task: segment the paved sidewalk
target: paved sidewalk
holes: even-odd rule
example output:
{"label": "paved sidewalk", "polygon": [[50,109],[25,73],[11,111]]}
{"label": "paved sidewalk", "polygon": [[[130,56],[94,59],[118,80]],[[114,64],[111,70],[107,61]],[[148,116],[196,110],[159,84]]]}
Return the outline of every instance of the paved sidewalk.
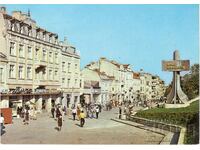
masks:
{"label": "paved sidewalk", "polygon": [[50,117],[50,114],[46,113],[38,115],[38,120],[31,120],[29,125],[23,125],[22,119],[14,119],[14,123],[10,125],[6,125],[6,133],[2,135],[1,143],[6,144],[158,144],[162,140],[163,136],[155,133],[137,128],[113,121],[111,118],[116,118],[118,115],[118,109],[113,109],[110,111],[104,111],[99,115],[99,119],[87,119],[84,127],[82,128],[79,126],[80,122],[76,120],[77,121],[72,121],[72,116],[66,116],[64,119],[63,126],[61,131],[57,131],[55,128],[57,127],[57,123],[54,119]]}

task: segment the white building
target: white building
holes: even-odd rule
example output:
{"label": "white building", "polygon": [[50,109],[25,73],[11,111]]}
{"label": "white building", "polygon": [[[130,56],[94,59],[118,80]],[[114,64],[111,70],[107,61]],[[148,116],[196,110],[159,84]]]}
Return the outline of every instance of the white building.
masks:
{"label": "white building", "polygon": [[18,106],[24,106],[27,102],[35,105],[37,110],[51,111],[50,110],[53,103],[61,103],[65,106],[68,98],[71,103],[76,103],[79,101],[80,93],[80,57],[77,53],[75,47],[72,46],[63,42],[59,42],[57,34],[49,31],[38,26],[34,20],[31,17],[30,13],[24,13],[20,11],[13,11],[11,16],[8,14],[5,7],[1,7],[0,10],[0,73],[1,93],[0,97],[1,101],[0,103],[2,108],[12,107],[14,112]]}

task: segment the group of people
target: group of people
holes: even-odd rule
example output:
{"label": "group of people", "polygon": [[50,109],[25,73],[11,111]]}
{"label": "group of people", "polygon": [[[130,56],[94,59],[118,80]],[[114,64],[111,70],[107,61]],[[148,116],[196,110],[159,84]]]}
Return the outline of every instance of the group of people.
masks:
{"label": "group of people", "polygon": [[[71,110],[70,108],[66,108],[66,106],[62,107],[58,104],[59,105],[52,105],[51,111],[52,117],[52,119],[53,117],[56,121],[57,119],[58,129],[60,132],[62,125],[63,120],[64,122],[64,116],[70,113],[71,113],[72,117],[72,118],[74,121],[76,120],[80,121],[80,126],[83,127],[85,123],[85,118],[94,118],[98,119],[99,118],[99,114],[101,111],[101,106],[99,105],[91,105],[93,104],[84,105],[84,107],[83,107],[80,105],[74,106],[76,105],[72,105]],[[95,115],[96,113],[96,117]]]}
{"label": "group of people", "polygon": [[126,105],[128,104],[120,104],[119,107],[119,119],[122,119],[122,115],[125,115],[126,119],[130,118],[129,117],[133,112],[133,105],[131,105],[131,102],[130,104]]}
{"label": "group of people", "polygon": [[23,118],[23,121],[24,125],[28,125],[29,123],[29,121],[30,119],[35,120],[37,119],[37,115],[36,108],[35,107],[31,107],[28,105],[23,106],[25,107],[17,107],[17,118]]}
{"label": "group of people", "polygon": [[[98,119],[99,115],[99,113],[100,113],[102,108],[101,105],[97,105],[96,103],[96,105],[92,104],[88,104],[88,106],[87,104],[85,108],[86,110],[86,117],[89,118],[93,119],[94,118]],[[94,116],[96,113],[96,117]]]}

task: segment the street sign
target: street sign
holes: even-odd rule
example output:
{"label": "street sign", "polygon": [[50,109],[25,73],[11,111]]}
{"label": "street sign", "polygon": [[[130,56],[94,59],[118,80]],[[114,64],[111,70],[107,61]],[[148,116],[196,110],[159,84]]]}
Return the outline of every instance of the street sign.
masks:
{"label": "street sign", "polygon": [[188,60],[175,60],[171,61],[162,61],[162,70],[165,71],[188,71],[190,68],[190,61]]}

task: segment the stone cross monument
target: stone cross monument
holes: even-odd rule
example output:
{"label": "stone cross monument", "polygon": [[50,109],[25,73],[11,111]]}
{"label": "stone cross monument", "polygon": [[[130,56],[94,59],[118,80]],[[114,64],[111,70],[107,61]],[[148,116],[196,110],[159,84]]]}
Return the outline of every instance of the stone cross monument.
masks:
{"label": "stone cross monument", "polygon": [[180,84],[180,71],[188,71],[190,67],[190,61],[188,60],[180,60],[180,57],[179,52],[177,49],[173,54],[173,60],[171,61],[162,61],[162,70],[164,71],[168,71],[173,72],[173,79],[172,88],[170,92],[167,97],[167,104],[186,104],[187,100],[188,102],[188,97],[186,95],[182,90]]}

